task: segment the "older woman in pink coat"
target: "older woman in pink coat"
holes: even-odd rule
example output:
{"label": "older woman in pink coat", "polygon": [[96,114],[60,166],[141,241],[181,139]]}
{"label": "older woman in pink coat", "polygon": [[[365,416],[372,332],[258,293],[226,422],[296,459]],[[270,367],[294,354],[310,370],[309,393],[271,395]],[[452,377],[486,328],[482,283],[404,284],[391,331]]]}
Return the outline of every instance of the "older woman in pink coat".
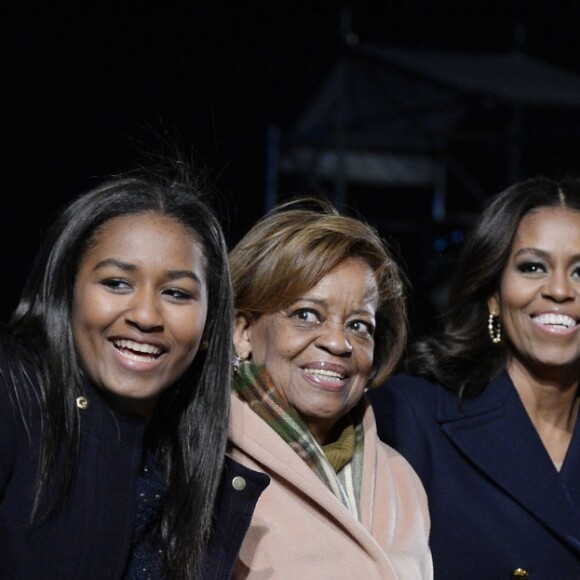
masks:
{"label": "older woman in pink coat", "polygon": [[262,495],[241,550],[235,574],[235,578],[297,578],[431,579],[432,565],[428,545],[429,523],[425,493],[414,471],[400,455],[377,439],[374,417],[364,395],[366,389],[384,381],[399,360],[406,338],[406,316],[399,270],[373,229],[359,220],[339,215],[331,204],[317,200],[301,200],[282,205],[258,222],[229,255],[235,294],[236,319],[234,342],[237,356],[229,448],[230,454],[244,465],[268,473],[272,483]]}

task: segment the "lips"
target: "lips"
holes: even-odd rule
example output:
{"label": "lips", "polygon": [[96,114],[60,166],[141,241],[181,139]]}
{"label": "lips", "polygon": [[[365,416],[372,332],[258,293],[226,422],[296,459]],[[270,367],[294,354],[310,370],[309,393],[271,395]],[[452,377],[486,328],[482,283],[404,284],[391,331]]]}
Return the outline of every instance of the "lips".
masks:
{"label": "lips", "polygon": [[342,364],[334,363],[327,361],[313,361],[304,363],[300,368],[306,379],[310,382],[324,389],[334,390],[343,388],[350,376],[349,370]]}
{"label": "lips", "polygon": [[158,346],[148,343],[142,343],[127,339],[115,339],[111,341],[119,353],[130,360],[141,362],[152,362],[159,358],[164,351]]}
{"label": "lips", "polygon": [[559,313],[546,313],[531,317],[535,324],[542,326],[546,326],[570,329],[576,327],[578,323],[575,319],[568,315]]}

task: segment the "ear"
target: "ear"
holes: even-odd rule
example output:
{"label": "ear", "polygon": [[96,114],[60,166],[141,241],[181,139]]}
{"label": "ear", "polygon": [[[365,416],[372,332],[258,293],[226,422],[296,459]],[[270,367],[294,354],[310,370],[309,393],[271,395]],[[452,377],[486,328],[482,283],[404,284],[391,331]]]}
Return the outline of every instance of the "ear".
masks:
{"label": "ear", "polygon": [[246,313],[236,310],[234,328],[234,334],[233,338],[234,346],[237,356],[243,360],[250,359],[252,350],[251,335],[252,317]]}
{"label": "ear", "polygon": [[487,301],[488,309],[491,314],[495,316],[499,316],[501,312],[499,297],[497,292],[490,296]]}

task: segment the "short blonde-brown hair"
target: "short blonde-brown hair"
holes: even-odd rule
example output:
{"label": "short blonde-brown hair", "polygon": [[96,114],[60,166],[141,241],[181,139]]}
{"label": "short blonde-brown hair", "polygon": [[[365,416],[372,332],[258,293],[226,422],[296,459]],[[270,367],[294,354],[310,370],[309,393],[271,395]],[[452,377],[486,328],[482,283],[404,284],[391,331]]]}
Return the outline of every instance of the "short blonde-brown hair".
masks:
{"label": "short blonde-brown hair", "polygon": [[373,228],[362,220],[341,215],[329,201],[312,198],[300,198],[281,204],[259,220],[233,249],[229,255],[236,310],[253,318],[285,308],[314,286],[332,269],[348,257],[360,258],[369,264],[375,276],[379,292],[376,316],[375,343],[373,363],[369,386],[376,386],[386,379],[398,363],[405,347],[407,332],[407,320],[402,276],[399,267],[390,254],[385,243]]}

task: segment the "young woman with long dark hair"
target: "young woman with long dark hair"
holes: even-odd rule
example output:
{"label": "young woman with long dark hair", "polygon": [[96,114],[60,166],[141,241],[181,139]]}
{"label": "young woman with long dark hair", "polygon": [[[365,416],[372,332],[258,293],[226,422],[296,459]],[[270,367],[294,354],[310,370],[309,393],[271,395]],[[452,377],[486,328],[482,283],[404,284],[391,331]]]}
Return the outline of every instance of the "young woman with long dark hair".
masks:
{"label": "young woman with long dark hair", "polygon": [[111,179],[71,203],[54,223],[35,263],[15,313],[1,333],[0,368],[0,574],[1,578],[104,578],[228,578],[255,503],[268,478],[224,459],[230,399],[232,299],[225,243],[218,222],[204,200],[202,185],[179,166],[175,177],[160,177],[147,173]]}

